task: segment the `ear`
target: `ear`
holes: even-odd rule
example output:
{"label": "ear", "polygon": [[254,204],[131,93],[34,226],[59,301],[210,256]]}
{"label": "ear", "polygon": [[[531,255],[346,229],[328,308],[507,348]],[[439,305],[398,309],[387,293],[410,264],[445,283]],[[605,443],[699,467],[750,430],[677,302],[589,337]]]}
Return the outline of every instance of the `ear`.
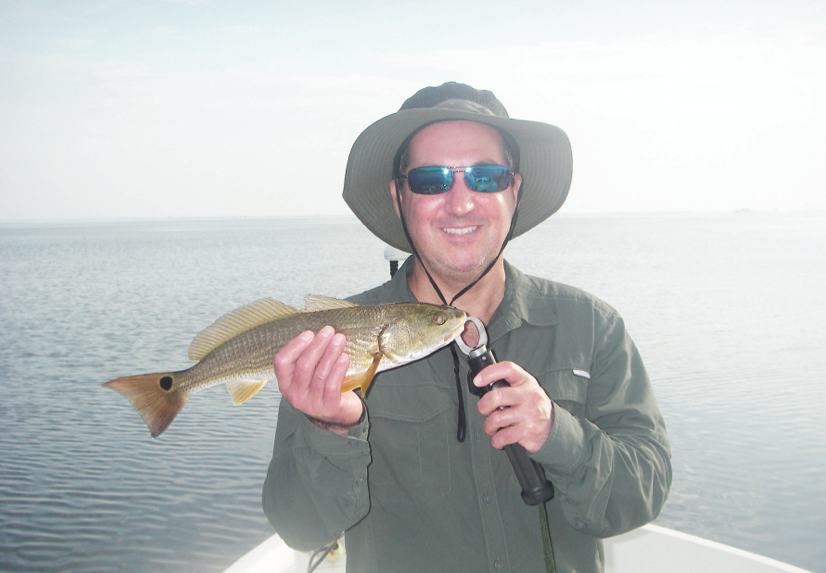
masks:
{"label": "ear", "polygon": [[513,182],[511,186],[511,192],[513,196],[514,203],[516,206],[519,195],[519,190],[521,187],[522,181],[522,177],[520,173],[515,173],[513,178]]}
{"label": "ear", "polygon": [[400,218],[400,215],[398,205],[397,193],[396,180],[394,179],[390,181],[389,186],[392,204],[398,218]]}

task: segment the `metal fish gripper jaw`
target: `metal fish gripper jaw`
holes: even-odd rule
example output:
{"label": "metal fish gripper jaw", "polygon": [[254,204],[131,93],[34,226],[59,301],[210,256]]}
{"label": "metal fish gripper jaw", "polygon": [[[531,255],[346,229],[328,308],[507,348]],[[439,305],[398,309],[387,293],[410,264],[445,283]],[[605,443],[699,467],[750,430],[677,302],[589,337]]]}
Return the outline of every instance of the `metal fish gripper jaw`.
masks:
{"label": "metal fish gripper jaw", "polygon": [[472,348],[466,345],[460,334],[455,340],[456,344],[463,353],[470,358],[472,353],[474,354],[486,347],[488,342],[488,338],[485,326],[484,325],[481,320],[475,317],[468,317],[466,322],[471,322],[476,328],[478,335],[478,343]]}

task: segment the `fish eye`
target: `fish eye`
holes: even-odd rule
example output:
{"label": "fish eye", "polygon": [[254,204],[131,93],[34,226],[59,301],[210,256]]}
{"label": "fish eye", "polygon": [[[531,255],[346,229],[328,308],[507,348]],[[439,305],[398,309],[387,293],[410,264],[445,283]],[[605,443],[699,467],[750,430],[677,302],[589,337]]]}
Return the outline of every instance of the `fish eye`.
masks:
{"label": "fish eye", "polygon": [[441,314],[437,314],[434,318],[434,322],[438,325],[443,325],[446,321],[446,317],[445,315],[440,313]]}

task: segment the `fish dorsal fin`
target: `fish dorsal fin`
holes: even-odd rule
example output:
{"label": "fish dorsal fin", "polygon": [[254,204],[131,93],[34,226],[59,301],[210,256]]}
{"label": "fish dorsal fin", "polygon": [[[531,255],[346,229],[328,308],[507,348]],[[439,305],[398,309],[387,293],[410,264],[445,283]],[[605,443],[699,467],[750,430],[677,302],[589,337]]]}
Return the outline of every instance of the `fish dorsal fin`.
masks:
{"label": "fish dorsal fin", "polygon": [[294,308],[270,298],[266,298],[245,305],[224,315],[196,336],[191,343],[189,349],[189,359],[199,361],[218,346],[237,335],[274,320],[294,314],[299,312]]}
{"label": "fish dorsal fin", "polygon": [[305,304],[304,311],[310,312],[337,309],[350,308],[360,306],[357,304],[344,300],[318,295],[306,295],[304,300]]}

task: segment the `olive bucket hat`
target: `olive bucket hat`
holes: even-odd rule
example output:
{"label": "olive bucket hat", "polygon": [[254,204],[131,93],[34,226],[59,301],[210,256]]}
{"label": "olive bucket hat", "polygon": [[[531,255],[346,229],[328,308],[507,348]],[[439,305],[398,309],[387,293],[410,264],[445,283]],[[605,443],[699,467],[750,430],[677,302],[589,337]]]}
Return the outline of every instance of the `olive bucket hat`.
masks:
{"label": "olive bucket hat", "polygon": [[407,100],[397,112],[375,122],[361,133],[350,151],[345,176],[343,196],[346,203],[367,228],[383,241],[396,248],[412,252],[394,208],[389,189],[400,150],[419,130],[435,122],[451,120],[467,120],[489,125],[499,130],[511,148],[514,160],[514,171],[523,175],[518,219],[512,236],[519,236],[548,218],[560,208],[566,199],[572,176],[572,154],[569,140],[561,129],[545,123],[511,119],[501,102],[489,91],[477,90],[467,85],[450,82],[437,87],[425,87]]}

